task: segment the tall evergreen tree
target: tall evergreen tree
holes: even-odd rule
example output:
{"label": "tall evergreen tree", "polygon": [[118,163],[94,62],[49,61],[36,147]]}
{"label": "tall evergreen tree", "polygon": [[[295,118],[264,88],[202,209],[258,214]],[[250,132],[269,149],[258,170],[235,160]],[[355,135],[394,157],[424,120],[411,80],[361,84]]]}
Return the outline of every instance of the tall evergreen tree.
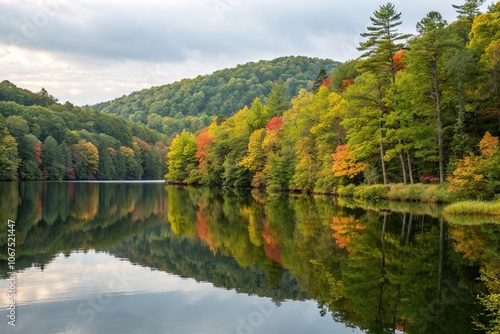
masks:
{"label": "tall evergreen tree", "polygon": [[[388,184],[387,168],[384,160],[385,154],[384,140],[385,134],[383,118],[388,111],[387,107],[383,101],[391,85],[395,85],[397,68],[394,57],[406,44],[402,42],[407,39],[411,35],[399,33],[397,27],[402,24],[401,17],[401,13],[397,13],[395,9],[395,5],[391,3],[387,3],[374,12],[374,16],[370,18],[372,25],[367,28],[367,32],[360,34],[368,40],[359,44],[358,51],[365,51],[360,57],[365,59],[359,62],[359,70],[362,72],[369,72],[374,74],[377,78],[377,85],[379,93],[377,98],[379,107],[378,136],[379,140],[380,156],[384,184]],[[400,156],[403,175],[406,183],[406,176],[404,158],[400,151]]]}
{"label": "tall evergreen tree", "polygon": [[318,74],[314,80],[313,83],[313,89],[312,89],[314,93],[317,93],[319,89],[324,81],[324,80],[328,78],[328,76],[325,70],[326,69],[321,68]]}
{"label": "tall evergreen tree", "polygon": [[362,42],[358,48],[359,51],[364,51],[360,58],[368,58],[361,62],[361,70],[379,73],[384,68],[389,70],[393,84],[396,80],[396,68],[394,58],[395,54],[405,46],[404,40],[411,36],[407,34],[398,33],[397,27],[402,24],[401,17],[401,13],[397,13],[394,4],[390,3],[380,6],[379,10],[374,12],[374,17],[370,17],[373,26],[367,27],[367,32],[361,34],[362,37],[367,38],[366,42]]}
{"label": "tall evergreen tree", "polygon": [[444,182],[445,176],[445,162],[444,149],[443,126],[443,110],[441,82],[443,81],[441,70],[443,53],[455,42],[449,37],[449,31],[445,29],[447,23],[438,12],[432,11],[416,25],[419,36],[411,41],[410,65],[409,70],[418,75],[419,79],[424,79],[422,89],[428,88],[428,97],[434,107],[436,116],[435,123],[438,152],[439,171],[440,183]]}

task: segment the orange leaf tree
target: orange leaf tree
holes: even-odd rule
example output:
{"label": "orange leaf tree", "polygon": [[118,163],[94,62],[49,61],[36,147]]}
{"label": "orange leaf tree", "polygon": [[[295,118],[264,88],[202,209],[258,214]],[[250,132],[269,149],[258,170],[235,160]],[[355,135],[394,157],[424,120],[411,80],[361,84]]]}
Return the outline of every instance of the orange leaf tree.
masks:
{"label": "orange leaf tree", "polygon": [[352,151],[349,151],[347,145],[338,145],[335,153],[331,155],[334,161],[332,170],[335,177],[347,177],[352,179],[360,173],[365,171],[369,166],[369,164],[364,162],[357,162],[353,155]]}

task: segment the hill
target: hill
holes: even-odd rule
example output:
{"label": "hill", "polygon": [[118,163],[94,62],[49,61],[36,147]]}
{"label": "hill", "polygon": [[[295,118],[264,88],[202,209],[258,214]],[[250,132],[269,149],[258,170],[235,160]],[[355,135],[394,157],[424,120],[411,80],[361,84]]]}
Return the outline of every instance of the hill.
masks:
{"label": "hill", "polygon": [[170,84],[142,90],[116,99],[112,101],[84,107],[112,114],[140,123],[145,124],[151,128],[171,135],[185,129],[196,131],[211,123],[213,117],[221,115],[231,116],[246,105],[250,106],[251,102],[257,97],[263,100],[270,92],[275,82],[282,80],[288,92],[288,99],[296,95],[301,88],[305,88],[309,90],[313,87],[313,81],[321,69],[325,69],[327,73],[337,67],[340,63],[327,59],[322,59],[299,56],[290,56],[267,61],[250,62],[236,67],[217,71],[210,75],[200,76],[193,79],[186,79]]}
{"label": "hill", "polygon": [[68,102],[61,104],[43,88],[38,94],[18,87],[8,81],[2,81],[0,85],[0,180],[22,180],[33,181],[37,180],[136,179],[161,179],[165,172],[166,136],[142,125],[118,117],[76,107]]}

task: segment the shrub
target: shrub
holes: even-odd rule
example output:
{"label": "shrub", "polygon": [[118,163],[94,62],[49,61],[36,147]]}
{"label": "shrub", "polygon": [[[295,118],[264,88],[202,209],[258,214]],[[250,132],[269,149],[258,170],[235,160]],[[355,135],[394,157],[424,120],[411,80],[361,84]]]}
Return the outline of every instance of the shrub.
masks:
{"label": "shrub", "polygon": [[355,189],[353,194],[355,198],[370,200],[387,199],[388,197],[388,193],[390,188],[389,186],[381,185],[366,185],[362,186],[359,186]]}
{"label": "shrub", "polygon": [[342,197],[353,197],[354,195],[355,188],[354,184],[350,184],[346,186],[339,186],[337,190],[337,194]]}
{"label": "shrub", "polygon": [[419,181],[425,184],[436,184],[440,182],[440,181],[439,177],[433,176],[421,176]]}

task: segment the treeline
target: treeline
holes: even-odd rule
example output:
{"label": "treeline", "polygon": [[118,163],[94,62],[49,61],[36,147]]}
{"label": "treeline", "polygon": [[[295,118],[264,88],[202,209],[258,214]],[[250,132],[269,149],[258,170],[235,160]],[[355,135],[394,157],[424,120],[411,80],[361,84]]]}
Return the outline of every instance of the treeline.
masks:
{"label": "treeline", "polygon": [[280,80],[284,82],[290,94],[289,98],[298,93],[301,88],[312,89],[314,76],[322,69],[329,71],[336,67],[339,63],[332,60],[297,56],[290,56],[267,61],[252,62],[228,69],[219,70],[210,75],[200,76],[194,79],[186,79],[170,84],[139,91],[112,101],[98,104],[89,107],[104,113],[113,114],[138,123],[142,123],[155,130],[160,131],[170,136],[180,133],[184,129],[193,132],[201,130],[212,122],[213,117],[223,115],[227,117],[232,115],[236,111],[251,103],[257,97],[263,99],[269,94],[274,82]]}
{"label": "treeline", "polygon": [[282,86],[273,90],[264,105],[258,98],[228,119],[217,119],[197,135],[185,132],[175,137],[168,155],[169,172],[166,176],[168,180],[209,185],[214,184],[238,187],[266,187],[271,189],[310,191],[331,193],[349,184],[438,183],[463,196],[490,198],[500,192],[500,152],[498,142],[500,127],[500,2],[491,5],[486,13],[478,12],[483,1],[468,0],[462,5],[455,5],[459,19],[449,24],[436,12],[431,12],[417,24],[417,35],[411,36],[399,33],[400,17],[392,3],[381,6],[371,18],[372,24],[362,36],[365,40],[358,48],[365,52],[360,58],[340,65],[331,74],[328,87],[321,87],[314,92],[302,91],[292,99],[291,107],[283,110],[280,106],[289,104]]}
{"label": "treeline", "polygon": [[27,90],[18,88],[7,80],[0,83],[0,181],[19,180],[31,181],[44,180],[121,180],[160,179],[166,171],[165,157],[166,153],[165,136],[142,125],[135,124],[117,117],[75,107],[71,103],[59,104],[56,99],[43,89],[38,93],[33,93]]}

